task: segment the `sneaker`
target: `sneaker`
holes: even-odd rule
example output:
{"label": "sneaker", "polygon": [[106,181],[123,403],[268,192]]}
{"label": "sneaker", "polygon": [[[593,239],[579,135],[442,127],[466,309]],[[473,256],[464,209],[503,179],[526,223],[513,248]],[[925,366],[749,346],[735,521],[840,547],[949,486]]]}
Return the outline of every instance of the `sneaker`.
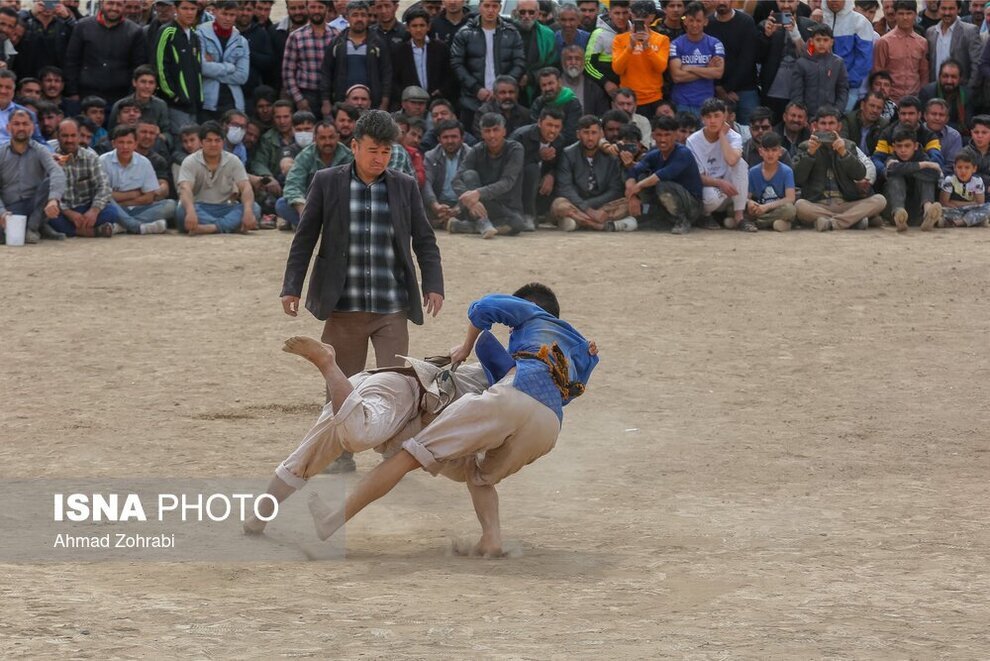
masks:
{"label": "sneaker", "polygon": [[893,213],[893,219],[897,232],[903,232],[908,230],[908,212],[903,208],[898,208]]}
{"label": "sneaker", "polygon": [[931,202],[924,213],[923,220],[921,227],[921,231],[931,231],[943,218],[943,210],[941,204],[938,202]]}
{"label": "sneaker", "polygon": [[577,222],[572,218],[568,217],[564,217],[559,220],[557,226],[559,230],[566,232],[574,232],[577,228]]}
{"label": "sneaker", "polygon": [[878,215],[879,216],[873,216],[868,219],[868,227],[880,228],[882,229],[885,225],[883,217]]}
{"label": "sneaker", "polygon": [[287,220],[281,217],[276,217],[276,226],[278,230],[283,231],[292,231],[291,223]]}
{"label": "sneaker", "polygon": [[141,234],[162,234],[166,232],[167,228],[167,223],[163,218],[152,222],[141,224]]}
{"label": "sneaker", "polygon": [[274,214],[264,214],[258,223],[259,229],[268,230],[272,229],[276,229],[277,225],[277,221]]}
{"label": "sneaker", "polygon": [[713,230],[717,230],[721,229],[721,225],[710,215],[707,215],[702,218],[701,223],[701,227],[705,229]]}
{"label": "sneaker", "polygon": [[671,234],[679,235],[683,235],[689,233],[691,227],[690,223],[686,221],[675,223],[671,230]]}
{"label": "sneaker", "polygon": [[854,225],[852,229],[861,230],[866,230],[869,225],[869,218],[863,218]]}
{"label": "sneaker", "polygon": [[491,223],[489,219],[485,218],[478,221],[478,230],[484,240],[488,240],[494,238],[500,232]]}
{"label": "sneaker", "polygon": [[637,230],[638,224],[635,218],[631,216],[627,216],[612,223],[613,227],[613,231],[628,232]]}
{"label": "sneaker", "polygon": [[772,223],[772,229],[778,232],[785,232],[791,230],[791,222],[784,220],[777,220]]}
{"label": "sneaker", "polygon": [[474,232],[475,228],[473,223],[468,221],[464,221],[457,218],[450,218],[447,222],[446,228],[449,233],[470,233]]}
{"label": "sneaker", "polygon": [[833,225],[832,220],[826,217],[818,217],[815,221],[815,229],[820,232],[824,232],[829,231],[833,229]]}
{"label": "sneaker", "polygon": [[105,223],[98,226],[95,229],[94,235],[99,238],[109,238],[113,236],[114,232],[114,223]]}
{"label": "sneaker", "polygon": [[[61,241],[66,239],[66,234],[55,230],[46,222],[42,222],[40,229],[40,237],[49,240],[57,240]],[[39,232],[31,230],[26,230],[30,233],[32,233],[37,236]],[[26,243],[31,243],[31,242],[26,239]],[[36,239],[33,243],[37,243]],[[30,234],[26,234],[28,237]]]}
{"label": "sneaker", "polygon": [[[25,234],[25,244],[36,244],[40,242],[41,237],[38,231],[31,229],[26,229]],[[64,239],[66,235],[62,234],[62,238]]]}
{"label": "sneaker", "polygon": [[[127,231],[126,227],[120,223],[113,223],[113,235],[121,234],[125,234]],[[145,225],[150,225],[150,223],[146,223],[141,226],[141,234],[146,234]]]}
{"label": "sneaker", "polygon": [[751,233],[758,232],[758,227],[753,221],[744,219],[737,226],[740,231],[747,232]]}
{"label": "sneaker", "polygon": [[536,224],[535,219],[532,215],[524,215],[522,227],[522,231],[527,232],[531,232],[536,231]]}

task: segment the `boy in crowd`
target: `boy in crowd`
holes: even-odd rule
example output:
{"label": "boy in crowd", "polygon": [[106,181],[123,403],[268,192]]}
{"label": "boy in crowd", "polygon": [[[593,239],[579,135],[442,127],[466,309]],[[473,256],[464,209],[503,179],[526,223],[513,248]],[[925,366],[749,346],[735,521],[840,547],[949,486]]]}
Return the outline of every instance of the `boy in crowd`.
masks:
{"label": "boy in crowd", "polygon": [[[990,204],[986,203],[984,181],[976,175],[978,158],[970,148],[965,148],[957,154],[954,164],[954,174],[946,176],[941,185],[940,202],[943,208],[943,222],[937,224],[940,227],[990,226]],[[921,229],[930,229],[926,228],[924,224]]]}
{"label": "boy in crowd", "polygon": [[970,141],[968,146],[973,152],[977,159],[977,175],[983,180],[985,189],[990,189],[990,115],[983,114],[975,116],[971,121],[970,128]]}
{"label": "boy in crowd", "polygon": [[833,35],[831,28],[826,25],[816,25],[811,31],[811,51],[799,58],[795,64],[791,88],[791,99],[806,104],[808,115],[814,115],[820,106],[833,106],[841,109],[846,106],[849,93],[848,77],[844,61],[832,53]]}
{"label": "boy in crowd", "polygon": [[780,137],[772,131],[763,135],[760,141],[759,152],[762,163],[749,169],[749,194],[751,199],[747,203],[746,212],[747,222],[753,223],[760,229],[772,228],[776,231],[782,232],[790,230],[796,214],[795,204],[796,194],[793,169],[779,161],[783,152]]}
{"label": "boy in crowd", "polygon": [[94,145],[108,138],[108,131],[104,127],[106,115],[106,102],[102,97],[96,96],[89,96],[82,100],[81,107],[82,115],[88,119],[95,125],[96,129],[93,133],[93,139],[91,144]]}
{"label": "boy in crowd", "polygon": [[188,156],[201,148],[201,142],[199,136],[199,125],[194,124],[183,127],[179,132],[178,144],[173,152],[171,156],[171,166],[173,181],[177,180],[183,160]]}
{"label": "boy in crowd", "polygon": [[902,127],[896,130],[892,137],[893,155],[886,161],[886,171],[887,179],[884,189],[884,193],[888,201],[888,210],[898,232],[907,231],[910,220],[916,220],[920,209],[922,217],[922,229],[927,231],[938,224],[943,217],[941,205],[935,201],[935,189],[942,176],[940,164],[930,160],[919,144],[915,132],[908,128]]}
{"label": "boy in crowd", "polygon": [[687,140],[690,136],[701,128],[701,124],[697,116],[685,111],[678,111],[675,116],[678,125],[677,138],[678,143],[686,146]]}
{"label": "boy in crowd", "polygon": [[756,231],[755,224],[743,222],[748,194],[748,170],[746,162],[742,158],[742,137],[731,129],[726,120],[725,104],[721,100],[712,98],[705,101],[700,108],[703,128],[690,136],[686,145],[694,155],[704,188],[702,196],[704,211],[707,217],[704,227],[718,230],[718,225],[710,216],[714,213],[725,213],[724,226],[728,229],[738,228],[748,232]]}

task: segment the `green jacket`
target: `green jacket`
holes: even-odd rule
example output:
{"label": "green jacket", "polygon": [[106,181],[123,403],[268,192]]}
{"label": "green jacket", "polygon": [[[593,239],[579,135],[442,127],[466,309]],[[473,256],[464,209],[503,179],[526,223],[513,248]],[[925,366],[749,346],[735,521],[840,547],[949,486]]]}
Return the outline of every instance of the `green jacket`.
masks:
{"label": "green jacket", "polygon": [[283,147],[280,134],[276,128],[272,128],[263,134],[254,155],[249,164],[248,170],[252,174],[260,176],[275,176],[279,171],[280,152]]}
{"label": "green jacket", "polygon": [[290,205],[304,204],[309,186],[317,171],[325,168],[353,162],[353,154],[351,150],[339,142],[330,163],[325,163],[320,160],[315,143],[310,145],[299,153],[286,176],[283,196]]}

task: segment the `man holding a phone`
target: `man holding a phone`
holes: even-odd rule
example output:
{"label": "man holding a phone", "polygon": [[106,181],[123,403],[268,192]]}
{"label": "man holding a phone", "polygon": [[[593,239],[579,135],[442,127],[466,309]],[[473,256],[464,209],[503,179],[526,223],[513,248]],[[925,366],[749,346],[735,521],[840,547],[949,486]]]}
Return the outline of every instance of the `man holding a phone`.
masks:
{"label": "man holding a phone", "polygon": [[648,28],[656,11],[652,0],[637,0],[630,5],[633,17],[633,28],[631,32],[617,34],[613,41],[613,52],[612,69],[619,77],[621,87],[627,87],[635,91],[638,103],[637,112],[649,118],[655,117],[658,103],[663,99],[663,76],[667,69],[670,46],[669,38]]}

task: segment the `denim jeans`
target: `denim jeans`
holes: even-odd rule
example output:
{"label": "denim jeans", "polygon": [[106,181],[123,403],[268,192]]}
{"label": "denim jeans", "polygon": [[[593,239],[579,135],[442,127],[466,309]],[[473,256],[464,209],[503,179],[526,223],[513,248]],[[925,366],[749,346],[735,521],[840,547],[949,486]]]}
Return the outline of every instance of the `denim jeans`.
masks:
{"label": "denim jeans", "polygon": [[[62,213],[55,218],[49,221],[50,227],[56,231],[66,234],[69,238],[77,235],[77,230],[75,225],[66,217]],[[117,208],[115,204],[111,203],[98,214],[94,227],[98,227],[104,224],[116,222],[118,219]],[[86,213],[91,207],[91,205],[79,205],[71,209],[78,213]]]}
{"label": "denim jeans", "polygon": [[173,223],[177,205],[175,200],[162,200],[145,205],[122,206],[114,202],[112,206],[117,208],[118,217],[117,222],[124,226],[128,233],[140,234],[140,225],[163,219],[169,224]]}
{"label": "denim jeans", "polygon": [[[198,202],[193,205],[200,225],[205,225],[209,224],[216,225],[219,233],[232,233],[240,230],[243,214],[243,204],[209,203],[202,203]],[[178,205],[175,216],[176,224],[180,232],[185,232],[184,222],[186,214],[184,206]],[[260,217],[261,211],[258,204],[254,202],[253,209],[256,217]]]}
{"label": "denim jeans", "polygon": [[283,197],[279,197],[275,205],[275,212],[277,216],[286,220],[293,228],[297,227],[300,221],[300,215],[292,205]]}
{"label": "denim jeans", "polygon": [[760,105],[759,93],[755,90],[746,90],[737,92],[739,99],[736,105],[736,122],[742,125],[748,125],[751,111],[756,107]]}

